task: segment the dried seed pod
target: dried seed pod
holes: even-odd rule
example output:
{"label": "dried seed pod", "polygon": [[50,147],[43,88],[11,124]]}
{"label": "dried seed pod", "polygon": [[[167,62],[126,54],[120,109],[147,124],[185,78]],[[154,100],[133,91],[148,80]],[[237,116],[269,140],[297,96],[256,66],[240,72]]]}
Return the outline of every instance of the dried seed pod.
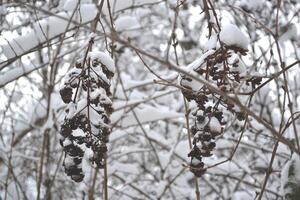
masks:
{"label": "dried seed pod", "polygon": [[[203,175],[205,171],[204,164],[201,158],[212,156],[212,152],[216,146],[215,139],[223,133],[223,127],[226,123],[223,119],[223,112],[227,110],[236,116],[240,120],[245,119],[246,115],[240,111],[236,109],[234,105],[224,97],[212,91],[204,85],[198,82],[186,74],[183,74],[179,79],[179,84],[183,87],[182,92],[185,97],[188,101],[195,101],[197,105],[197,110],[193,112],[194,120],[194,125],[191,126],[191,132],[193,136],[193,147],[188,156],[191,157],[190,170],[197,176]],[[231,86],[240,86],[242,80],[253,88],[260,84],[261,78],[258,76],[244,78],[245,71],[244,67],[240,61],[239,57],[246,54],[247,50],[245,49],[246,45],[241,47],[230,43],[232,41],[227,39],[223,33],[222,38],[224,41],[221,42],[219,37],[219,44],[217,49],[212,49],[207,51],[199,58],[187,66],[187,72],[195,76],[201,76],[224,92],[231,92],[235,90]]]}
{"label": "dried seed pod", "polygon": [[71,175],[72,180],[74,180],[76,182],[81,182],[83,180],[84,176],[83,174],[76,174],[74,175],[75,174]]}
{"label": "dried seed pod", "polygon": [[64,102],[64,103],[68,103],[72,101],[72,97],[73,93],[72,88],[68,87],[65,87],[61,89],[60,92],[61,97]]}
{"label": "dried seed pod", "polygon": [[[74,181],[79,182],[84,179],[84,173],[82,169],[82,161],[84,156],[89,155],[88,160],[98,168],[103,168],[105,163],[106,154],[108,150],[107,147],[108,137],[110,133],[110,121],[109,117],[112,112],[112,102],[108,96],[110,92],[111,79],[114,74],[114,61],[108,56],[101,52],[89,52],[86,61],[82,59],[76,62],[75,67],[73,68],[66,74],[64,84],[60,92],[63,101],[68,104],[66,110],[66,116],[61,126],[60,133],[63,138],[59,141],[65,153],[65,157],[63,165],[65,169],[66,174],[71,177]],[[72,98],[75,88],[78,89],[80,81],[84,92],[85,92],[84,98],[79,100],[78,102],[72,102]],[[92,153],[86,153],[87,151]]]}

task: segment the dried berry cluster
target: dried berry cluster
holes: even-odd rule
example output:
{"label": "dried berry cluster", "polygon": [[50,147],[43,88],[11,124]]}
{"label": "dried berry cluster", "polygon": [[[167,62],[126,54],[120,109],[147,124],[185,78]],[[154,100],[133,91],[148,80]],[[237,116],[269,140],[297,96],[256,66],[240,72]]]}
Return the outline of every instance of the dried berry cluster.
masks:
{"label": "dried berry cluster", "polygon": [[[237,119],[241,120],[245,119],[245,113],[236,108],[235,106],[224,97],[212,92],[209,88],[186,75],[181,75],[180,82],[181,86],[183,86],[182,92],[188,101],[194,100],[197,104],[197,108],[193,115],[195,118],[195,123],[191,128],[191,132],[193,136],[193,147],[188,155],[191,159],[190,169],[196,176],[200,177],[205,173],[205,169],[203,161],[203,157],[208,157],[212,156],[212,152],[216,145],[215,141],[217,137],[221,135],[226,123],[224,119],[224,111],[229,110],[231,113],[236,115]],[[224,44],[217,49],[208,50],[203,56],[188,66],[190,73],[197,76],[201,76],[227,94],[232,94],[236,91],[234,88],[241,85],[242,81],[247,85],[251,84],[252,88],[261,82],[261,77],[250,77],[245,71],[239,57],[246,54],[246,50],[239,47],[231,46],[227,46]]]}
{"label": "dried berry cluster", "polygon": [[[110,121],[109,117],[112,111],[112,103],[109,97],[110,93],[110,83],[114,73],[114,67],[113,60],[107,55],[101,52],[89,52],[84,58],[77,61],[74,68],[73,68],[65,75],[64,84],[60,91],[61,98],[67,105],[65,118],[60,131],[62,138],[60,142],[65,153],[64,166],[66,174],[71,177],[74,181],[79,182],[83,180],[84,176],[83,168],[82,164],[84,159],[99,168],[103,168],[107,150],[107,146],[106,146],[110,132]],[[76,97],[79,96],[83,97],[76,102]],[[79,93],[82,87],[81,96]]]}

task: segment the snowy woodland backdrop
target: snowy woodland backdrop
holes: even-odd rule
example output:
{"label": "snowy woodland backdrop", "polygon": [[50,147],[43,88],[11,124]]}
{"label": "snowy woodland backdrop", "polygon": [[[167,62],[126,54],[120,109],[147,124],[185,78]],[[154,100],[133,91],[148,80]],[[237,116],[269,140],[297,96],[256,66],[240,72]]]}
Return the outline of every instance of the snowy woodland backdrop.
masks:
{"label": "snowy woodland backdrop", "polygon": [[0,199],[39,199],[52,200],[65,199],[102,199],[121,200],[140,199],[165,200],[202,199],[207,200],[222,199],[230,200],[279,199],[300,200],[300,194],[300,95],[300,0],[90,0],[52,0],[10,1],[0,0]]}

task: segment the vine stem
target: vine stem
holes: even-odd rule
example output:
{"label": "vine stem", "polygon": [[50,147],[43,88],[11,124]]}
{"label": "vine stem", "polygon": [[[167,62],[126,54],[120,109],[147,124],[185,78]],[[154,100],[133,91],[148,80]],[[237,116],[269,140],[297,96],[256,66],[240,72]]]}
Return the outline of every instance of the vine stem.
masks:
{"label": "vine stem", "polygon": [[108,189],[107,185],[108,187],[107,183],[108,181],[107,166],[107,160],[105,157],[104,162],[105,162],[104,169],[104,200],[108,200]]}
{"label": "vine stem", "polygon": [[[107,163],[107,159],[105,156],[104,161],[104,200],[108,200],[108,187],[107,182],[108,184],[108,180],[107,167],[108,169]],[[116,31],[113,24],[113,19],[111,9],[110,1],[108,0],[107,1],[107,6],[109,14],[110,23],[111,27],[111,32],[112,30],[113,35],[115,35]],[[112,39],[111,44],[111,58],[113,58],[114,52],[114,39]],[[103,0],[102,1],[103,3]]]}
{"label": "vine stem", "polygon": [[[185,112],[186,114],[185,115],[187,129],[188,135],[189,146],[191,150],[192,149],[192,145],[190,129],[189,117],[189,113],[190,113],[188,104],[186,99],[183,95],[184,102]],[[199,200],[200,200],[200,193],[198,180],[196,176],[194,176],[195,187],[196,199]]]}

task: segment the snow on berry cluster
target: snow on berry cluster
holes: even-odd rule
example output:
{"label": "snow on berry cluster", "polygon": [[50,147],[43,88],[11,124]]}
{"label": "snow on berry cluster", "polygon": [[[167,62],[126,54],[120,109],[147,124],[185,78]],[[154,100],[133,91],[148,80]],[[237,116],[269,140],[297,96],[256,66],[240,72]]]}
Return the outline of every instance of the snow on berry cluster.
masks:
{"label": "snow on berry cluster", "polygon": [[[234,25],[228,25],[222,29],[220,33],[212,36],[206,44],[204,54],[199,58],[187,66],[188,73],[205,79],[227,94],[235,94],[236,91],[244,82],[246,87],[253,89],[260,83],[262,77],[250,76],[240,58],[247,53],[247,47],[249,42],[246,36]],[[180,76],[179,83],[183,87],[182,92],[188,101],[196,101],[197,107],[193,114],[195,120],[194,124],[191,128],[191,132],[193,136],[192,148],[188,156],[191,157],[190,170],[198,177],[202,176],[206,170],[204,166],[203,158],[212,156],[212,152],[216,145],[215,141],[222,133],[226,124],[224,117],[224,113],[226,110],[235,115],[238,120],[244,120],[246,115],[223,96],[217,94],[201,83],[185,74]]]}
{"label": "snow on berry cluster", "polygon": [[[114,76],[115,69],[113,60],[106,54],[102,52],[90,52],[83,58],[78,60],[75,65],[64,77],[64,83],[60,90],[61,99],[67,104],[65,111],[66,115],[60,131],[62,137],[60,143],[65,153],[65,157],[63,165],[65,169],[66,174],[72,178],[75,182],[80,182],[84,179],[83,160],[84,159],[94,166],[100,168],[104,167],[104,160],[106,156],[108,139],[110,132],[110,121],[109,117],[112,112],[112,102],[109,97],[110,93],[111,78]],[[76,99],[78,98],[80,91],[81,93],[81,97],[77,102]],[[81,87],[83,91],[81,92]]]}

